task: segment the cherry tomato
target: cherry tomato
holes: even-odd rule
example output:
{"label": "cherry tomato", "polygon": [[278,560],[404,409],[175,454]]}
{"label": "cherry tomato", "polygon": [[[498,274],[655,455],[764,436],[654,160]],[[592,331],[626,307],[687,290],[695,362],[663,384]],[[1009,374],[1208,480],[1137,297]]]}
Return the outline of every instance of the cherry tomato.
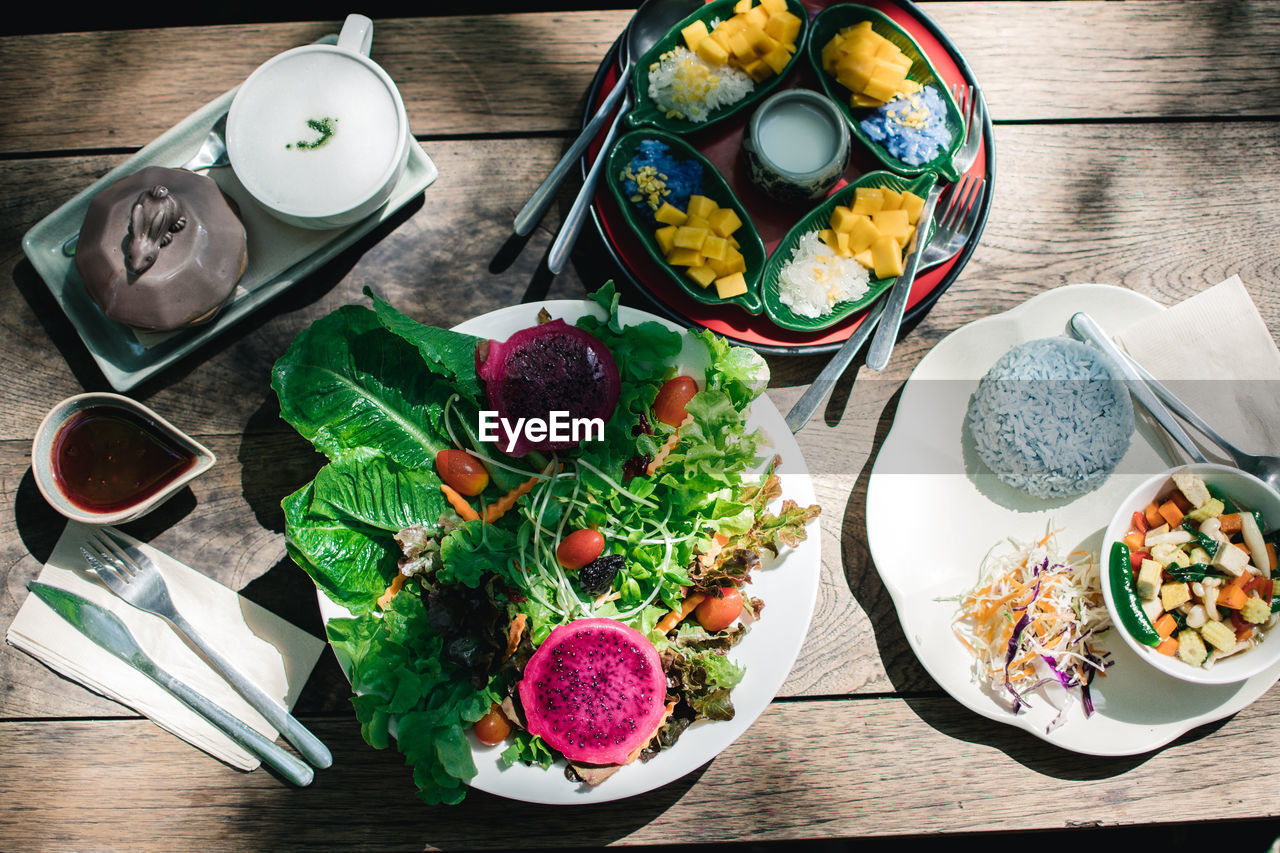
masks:
{"label": "cherry tomato", "polygon": [[660,389],[655,399],[653,407],[655,418],[663,423],[673,427],[679,426],[687,415],[686,405],[699,390],[696,381],[688,376],[677,376],[665,383]]}
{"label": "cherry tomato", "polygon": [[435,459],[438,474],[445,483],[460,493],[467,496],[475,496],[480,494],[489,483],[489,473],[476,457],[464,451],[456,449],[447,449],[438,452]]}
{"label": "cherry tomato", "polygon": [[594,561],[603,551],[605,542],[602,534],[593,529],[579,529],[563,538],[556,549],[556,558],[564,568],[576,571]]}
{"label": "cherry tomato", "polygon": [[501,710],[498,704],[494,703],[489,711],[473,724],[473,730],[477,738],[483,743],[492,746],[501,742],[511,733],[511,725]]}
{"label": "cherry tomato", "polygon": [[708,631],[717,631],[725,629],[737,619],[743,610],[743,603],[741,594],[735,587],[725,587],[721,589],[722,596],[718,598],[707,596],[695,609],[695,615],[700,624]]}

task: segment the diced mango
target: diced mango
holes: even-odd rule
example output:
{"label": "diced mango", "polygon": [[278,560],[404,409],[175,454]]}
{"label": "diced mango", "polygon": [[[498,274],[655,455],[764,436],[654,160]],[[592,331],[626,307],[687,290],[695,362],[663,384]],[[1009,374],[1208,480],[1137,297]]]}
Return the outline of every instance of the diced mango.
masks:
{"label": "diced mango", "polygon": [[664,256],[669,253],[674,247],[674,240],[677,229],[676,225],[669,225],[658,229],[655,233],[655,237],[661,251]]}
{"label": "diced mango", "polygon": [[873,223],[871,219],[865,216],[860,216],[853,226],[850,232],[850,247],[855,254],[870,248],[882,236],[879,230]]}
{"label": "diced mango", "polygon": [[703,265],[689,267],[686,271],[686,274],[703,288],[707,287],[716,279],[716,273],[709,266]]}
{"label": "diced mango", "polygon": [[669,202],[664,202],[654,214],[656,221],[666,224],[679,226],[684,224],[687,219],[686,213],[673,206]]}
{"label": "diced mango", "polygon": [[836,237],[837,232],[832,229],[822,229],[818,235],[820,240],[833,250],[838,247],[837,236]]}
{"label": "diced mango", "polygon": [[709,35],[706,25],[703,21],[698,20],[681,29],[682,36],[688,49],[692,51],[696,51],[699,44]]}
{"label": "diced mango", "polygon": [[858,187],[855,191],[855,202],[852,209],[853,213],[871,215],[883,208],[884,196],[880,188],[868,187]]}
{"label": "diced mango", "polygon": [[775,74],[771,68],[762,58],[743,65],[743,70],[754,82],[762,82]]}
{"label": "diced mango", "polygon": [[686,266],[691,267],[701,265],[703,261],[701,254],[696,249],[676,248],[666,255],[667,262],[673,266]]}
{"label": "diced mango", "polygon": [[735,272],[731,274],[715,280],[715,286],[719,297],[725,299],[747,293],[747,287],[745,279],[742,272]]}
{"label": "diced mango", "polygon": [[755,54],[745,33],[740,32],[734,34],[729,37],[729,44],[730,52],[734,59],[741,63],[749,62],[754,60]]}
{"label": "diced mango", "polygon": [[761,0],[761,7],[772,14],[787,11],[787,7],[786,0]]}
{"label": "diced mango", "polygon": [[893,99],[898,90],[898,85],[901,81],[886,80],[882,78],[873,76],[870,80],[863,88],[865,95],[883,102],[887,102]]}
{"label": "diced mango", "polygon": [[[721,65],[728,61],[729,54],[729,34],[722,26],[718,26],[699,44],[698,55],[714,65]],[[714,45],[714,49],[710,46]]]}
{"label": "diced mango", "polygon": [[674,246],[678,249],[691,249],[699,252],[709,232],[706,228],[701,228],[684,225],[677,228],[674,240]]}
{"label": "diced mango", "polygon": [[851,95],[850,103],[853,108],[877,108],[884,105],[885,102],[860,93],[855,93]]}
{"label": "diced mango", "polygon": [[744,15],[749,30],[752,26],[758,28],[762,33],[770,15],[768,11],[761,6],[755,6],[745,12]]}
{"label": "diced mango", "polygon": [[704,217],[690,214],[684,224],[686,226],[710,229],[710,222]]}
{"label": "diced mango", "polygon": [[698,217],[706,220],[718,207],[717,203],[710,198],[702,195],[694,194],[689,197],[686,212],[691,217]]}
{"label": "diced mango", "polygon": [[868,20],[840,32],[825,44],[822,51],[823,69],[851,92],[850,105],[856,108],[878,106],[905,92],[918,90],[918,85],[906,79],[913,62],[897,45],[874,31]]}
{"label": "diced mango", "polygon": [[778,42],[766,33],[761,25],[752,24],[747,27],[745,35],[756,57],[762,57],[778,46]]}
{"label": "diced mango", "polygon": [[752,0],[739,0],[734,5],[733,10],[735,14],[744,14],[752,8]]}
{"label": "diced mango", "polygon": [[735,232],[742,224],[741,219],[732,208],[720,208],[707,217],[713,231],[719,236],[727,237]]}
{"label": "diced mango", "polygon": [[786,9],[785,4],[782,9],[774,12],[770,15],[764,27],[766,33],[780,42],[794,44],[799,34],[802,23],[801,19]]}
{"label": "diced mango", "polygon": [[925,199],[909,191],[904,191],[901,195],[901,209],[908,211],[908,220],[912,225],[916,224],[922,211],[924,205]]}
{"label": "diced mango", "polygon": [[892,210],[896,210],[901,208],[902,195],[889,187],[881,187],[884,198],[884,203],[881,209],[885,211]]}
{"label": "diced mango", "polygon": [[729,273],[746,271],[746,265],[744,256],[737,250],[732,248],[726,251],[726,256],[725,263]]}
{"label": "diced mango", "polygon": [[762,61],[771,68],[774,74],[781,74],[785,69],[791,58],[791,52],[787,50],[784,45],[779,45],[773,50],[764,56]]}
{"label": "diced mango", "polygon": [[889,236],[881,236],[871,247],[874,274],[878,278],[890,278],[903,274],[903,262],[900,244],[893,238]]}
{"label": "diced mango", "polygon": [[856,261],[865,268],[870,269],[874,267],[874,260],[872,255],[870,247],[854,254],[854,260]]}
{"label": "diced mango", "polygon": [[730,248],[727,239],[712,234],[707,236],[700,250],[705,258],[721,260],[726,256],[726,252]]}
{"label": "diced mango", "polygon": [[850,235],[848,232],[838,231],[836,235],[837,246],[836,247],[838,253],[843,257],[852,257],[854,253],[851,248],[850,241]]}
{"label": "diced mango", "polygon": [[[884,235],[891,236],[901,244],[905,244],[909,226],[908,215],[905,210],[882,210],[872,215],[871,219],[876,228]],[[679,234],[677,234],[677,245],[680,245]]]}
{"label": "diced mango", "polygon": [[836,209],[831,211],[831,226],[834,231],[839,231],[850,232],[854,228],[854,224],[858,215],[844,205],[836,205]]}

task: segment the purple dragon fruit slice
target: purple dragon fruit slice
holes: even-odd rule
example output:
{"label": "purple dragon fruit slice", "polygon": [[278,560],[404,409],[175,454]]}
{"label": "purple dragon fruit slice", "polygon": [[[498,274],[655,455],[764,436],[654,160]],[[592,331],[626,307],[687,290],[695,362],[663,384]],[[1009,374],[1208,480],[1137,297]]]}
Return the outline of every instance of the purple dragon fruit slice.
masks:
{"label": "purple dragon fruit slice", "polygon": [[[548,420],[551,411],[565,411],[570,419],[597,418],[607,422],[612,415],[620,392],[620,376],[610,351],[601,341],[585,331],[556,319],[519,331],[504,342],[483,340],[477,347],[475,361],[478,376],[483,380],[489,405],[504,422],[514,423],[521,418],[538,418]],[[578,442],[545,440],[534,443],[521,433],[510,453],[518,458],[533,450],[552,450],[573,447]],[[501,425],[499,447],[505,451],[511,439],[506,427]]]}
{"label": "purple dragon fruit slice", "polygon": [[571,761],[593,764],[621,764],[652,737],[665,712],[666,679],[657,650],[639,631],[608,618],[581,619],[554,629],[529,660],[518,688],[528,728]]}

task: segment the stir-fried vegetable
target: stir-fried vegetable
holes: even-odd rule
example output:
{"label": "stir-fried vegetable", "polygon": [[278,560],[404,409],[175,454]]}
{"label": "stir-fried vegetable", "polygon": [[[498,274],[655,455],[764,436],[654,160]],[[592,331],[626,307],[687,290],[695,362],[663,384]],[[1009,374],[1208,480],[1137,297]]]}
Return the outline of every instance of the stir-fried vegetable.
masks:
{"label": "stir-fried vegetable", "polygon": [[1111,657],[1097,645],[1097,639],[1110,625],[1099,587],[1099,572],[1087,553],[1076,551],[1064,558],[1059,555],[1054,532],[1033,543],[1008,539],[1008,553],[989,553],[981,566],[978,584],[959,598],[960,612],[954,625],[957,638],[975,655],[974,679],[1011,704],[1015,714],[1028,704],[1030,695],[1040,693],[1060,711],[1048,728],[1059,726],[1070,704],[1071,691],[1078,689],[1087,716],[1093,712],[1089,686],[1095,674],[1106,670]]}

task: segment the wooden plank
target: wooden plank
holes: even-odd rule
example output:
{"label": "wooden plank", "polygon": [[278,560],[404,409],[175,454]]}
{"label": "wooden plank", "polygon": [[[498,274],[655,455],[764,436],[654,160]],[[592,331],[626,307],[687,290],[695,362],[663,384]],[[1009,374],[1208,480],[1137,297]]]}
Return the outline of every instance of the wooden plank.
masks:
{"label": "wooden plank", "polygon": [[[1273,2],[1139,2],[922,3],[972,66],[997,121],[1206,116],[1276,116],[1280,90],[1280,9]],[[277,52],[337,31],[336,21],[0,37],[0,153],[135,147],[145,144],[201,105],[238,84],[257,65]],[[626,10],[378,20],[373,54],[401,87],[415,134],[431,138],[452,135],[570,133],[578,126],[585,92],[596,69],[629,18]],[[41,80],[45,97],[29,97],[31,80]]]}
{"label": "wooden plank", "polygon": [[[238,85],[258,65],[279,52],[338,31],[339,21],[15,36],[0,39],[0,94],[0,106],[9,111],[0,132],[0,152],[75,150],[142,146],[207,102]],[[377,21],[372,58],[383,65],[402,92],[414,134],[431,137],[462,134],[564,132],[572,127],[590,79],[629,18],[624,10]],[[29,97],[31,80],[39,80],[54,97]]]}
{"label": "wooden plank", "polygon": [[[999,828],[1005,831],[1177,822],[1205,814],[1205,803],[1219,803],[1212,816],[1280,816],[1280,743],[1273,734],[1280,698],[1272,692],[1222,724],[1203,727],[1162,750],[1141,757],[1099,758],[1068,753],[1010,727],[980,718],[947,699],[870,699],[775,703],[742,737],[711,763],[650,794],[573,811],[515,802],[472,791],[459,807],[426,807],[415,799],[409,770],[394,751],[374,751],[362,743],[354,723],[328,719],[304,719],[333,750],[336,764],[301,791],[262,770],[247,774],[228,768],[145,721],[0,722],[0,797],[17,807],[0,811],[0,845],[8,849],[201,850],[352,848],[390,850],[545,847],[799,840],[807,838],[961,833]],[[1251,786],[1242,793],[1237,770],[1240,743],[1249,743]],[[105,795],[104,780],[122,796]]]}

